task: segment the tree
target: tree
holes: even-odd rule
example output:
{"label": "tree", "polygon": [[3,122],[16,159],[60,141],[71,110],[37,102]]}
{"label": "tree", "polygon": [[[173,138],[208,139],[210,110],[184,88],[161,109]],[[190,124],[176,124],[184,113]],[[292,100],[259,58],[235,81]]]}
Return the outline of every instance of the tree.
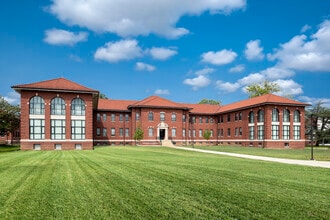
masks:
{"label": "tree", "polygon": [[100,100],[101,99],[108,99],[108,98],[105,94],[101,93],[99,95]]}
{"label": "tree", "polygon": [[280,88],[278,84],[274,82],[270,82],[266,80],[261,83],[258,83],[252,84],[246,87],[246,90],[249,95],[250,99],[251,98],[267,94],[278,92],[280,91]]}
{"label": "tree", "polygon": [[211,131],[207,129],[207,130],[204,131],[203,136],[207,141],[210,139],[211,135]]}
{"label": "tree", "polygon": [[[317,104],[308,111],[306,111],[306,118],[305,122],[307,134],[310,135],[314,135],[314,139],[316,142],[317,147],[320,143],[324,144],[330,141],[330,109],[322,106],[322,102],[318,102]],[[312,129],[315,132],[311,133]]]}
{"label": "tree", "polygon": [[210,99],[203,99],[197,104],[207,104],[216,105],[220,105],[221,102],[219,101],[214,100]]}
{"label": "tree", "polygon": [[13,133],[19,129],[20,123],[20,107],[17,105],[12,105],[7,102],[4,98],[0,96],[0,135],[8,135],[9,133]]}
{"label": "tree", "polygon": [[139,141],[143,139],[144,133],[140,126],[139,125],[134,134],[134,137],[133,137],[135,141]]}

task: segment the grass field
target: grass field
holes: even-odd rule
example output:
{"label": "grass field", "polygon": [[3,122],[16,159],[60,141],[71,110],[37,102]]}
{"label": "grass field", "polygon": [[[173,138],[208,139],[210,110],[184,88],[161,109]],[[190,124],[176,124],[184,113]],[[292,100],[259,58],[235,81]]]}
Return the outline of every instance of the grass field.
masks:
{"label": "grass field", "polygon": [[74,218],[79,219],[262,219],[329,219],[330,213],[330,177],[328,169],[274,163],[205,154],[158,147],[103,147],[90,151],[20,151],[0,154],[0,219],[47,219],[51,218],[62,219]]}
{"label": "grass field", "polygon": [[[311,157],[311,148],[309,147],[304,148],[306,149],[267,149],[252,147],[227,146],[201,146],[196,145],[194,148],[210,150],[225,152],[245,154],[251,155],[264,156],[281,158],[292,159],[309,160]],[[314,147],[313,151],[314,157],[315,160],[324,161],[330,161],[330,148],[324,147]]]}

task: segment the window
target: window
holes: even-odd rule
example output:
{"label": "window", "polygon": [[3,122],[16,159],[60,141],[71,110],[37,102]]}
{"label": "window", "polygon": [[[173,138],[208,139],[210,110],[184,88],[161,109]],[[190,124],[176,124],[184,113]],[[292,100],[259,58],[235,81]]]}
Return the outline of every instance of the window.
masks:
{"label": "window", "polygon": [[300,122],[300,112],[297,110],[295,110],[294,113],[294,122]]}
{"label": "window", "polygon": [[201,128],[199,131],[199,137],[202,137],[203,136],[203,132]]}
{"label": "window", "polygon": [[129,137],[129,128],[125,128],[125,137]]}
{"label": "window", "polygon": [[230,136],[231,134],[230,128],[228,128],[227,131],[227,136]]}
{"label": "window", "polygon": [[76,98],[72,100],[71,105],[71,115],[78,116],[85,116],[85,103],[82,99],[78,98]]}
{"label": "window", "polygon": [[249,129],[249,138],[250,140],[254,140],[254,126],[250,126]]}
{"label": "window", "polygon": [[174,113],[172,113],[171,118],[171,119],[174,123],[176,120],[176,114]]}
{"label": "window", "polygon": [[30,119],[30,139],[35,140],[45,139],[45,120],[43,119]]}
{"label": "window", "polygon": [[75,140],[81,140],[85,139],[85,120],[72,120],[71,123],[71,138]]}
{"label": "window", "polygon": [[149,112],[148,115],[148,119],[149,121],[153,121],[154,119],[154,117],[153,112]]}
{"label": "window", "polygon": [[106,137],[107,135],[107,129],[105,128],[103,128],[103,137]]}
{"label": "window", "polygon": [[239,136],[242,136],[242,127],[240,127],[239,130]]}
{"label": "window", "polygon": [[165,121],[165,113],[164,112],[160,112],[160,121]]}
{"label": "window", "polygon": [[182,117],[182,121],[185,122],[186,122],[186,115],[183,114]]}
{"label": "window", "polygon": [[199,117],[199,123],[203,123],[203,117]]}
{"label": "window", "polygon": [[185,137],[186,137],[186,130],[184,128],[182,131],[182,136]]}
{"label": "window", "polygon": [[29,103],[30,113],[30,114],[35,115],[44,115],[45,111],[44,113],[45,107],[44,101],[40,96],[36,96],[32,98],[31,98]]}
{"label": "window", "polygon": [[213,130],[211,128],[210,133],[210,137],[213,137]]}
{"label": "window", "polygon": [[65,133],[66,135],[65,128],[65,120],[55,119],[57,120],[51,120],[51,139],[56,140],[61,140],[65,139]]}
{"label": "window", "polygon": [[284,109],[283,114],[283,122],[290,122],[290,113],[288,109]]}
{"label": "window", "polygon": [[300,126],[294,126],[294,129],[293,133],[294,131],[293,136],[294,140],[299,140],[300,138]]}
{"label": "window", "polygon": [[239,136],[238,135],[238,128],[236,126],[235,131],[235,137]]}
{"label": "window", "polygon": [[209,123],[209,118],[207,116],[205,119],[205,123]]}
{"label": "window", "polygon": [[210,121],[210,123],[214,123],[214,120],[211,116]]}
{"label": "window", "polygon": [[239,112],[239,120],[242,120],[242,112]]}
{"label": "window", "polygon": [[239,117],[238,118],[238,113],[235,113],[235,121],[237,121]]}
{"label": "window", "polygon": [[119,114],[119,121],[123,121],[123,114]]}
{"label": "window", "polygon": [[136,121],[139,121],[140,119],[140,115],[137,111],[136,113]]}
{"label": "window", "polygon": [[227,122],[230,122],[231,120],[230,114],[228,114],[227,117]]}
{"label": "window", "polygon": [[283,139],[285,140],[289,140],[290,138],[290,126],[288,125],[283,125]]}
{"label": "window", "polygon": [[115,136],[115,128],[111,128],[111,136]]}
{"label": "window", "polygon": [[102,120],[101,119],[100,113],[97,113],[97,118],[96,119],[98,122]]}
{"label": "window", "polygon": [[220,118],[220,122],[223,123],[224,121],[223,115],[221,115]]}
{"label": "window", "polygon": [[196,123],[196,117],[194,116],[192,117],[191,118],[191,123]]}
{"label": "window", "polygon": [[172,137],[176,137],[176,128],[172,128]]}
{"label": "window", "polygon": [[272,111],[272,122],[279,122],[279,112],[277,108],[274,108]]}
{"label": "window", "polygon": [[264,111],[263,110],[259,110],[258,112],[257,119],[258,117],[258,122],[264,122]]}
{"label": "window", "polygon": [[114,122],[115,122],[115,114],[113,112],[111,115],[111,121]]}
{"label": "window", "polygon": [[279,138],[279,125],[272,125],[271,135],[273,140],[278,140]]}
{"label": "window", "polygon": [[253,111],[250,111],[249,114],[249,123],[254,123],[254,115]]}
{"label": "window", "polygon": [[128,121],[129,121],[129,115],[127,114],[125,114],[125,120]]}
{"label": "window", "polygon": [[193,133],[193,137],[196,137],[196,130],[194,128]]}
{"label": "window", "polygon": [[65,103],[63,99],[58,97],[57,97],[53,99],[52,98],[51,105],[51,115],[65,115]]}
{"label": "window", "polygon": [[220,129],[220,136],[223,137],[224,135],[224,130],[222,129]]}
{"label": "window", "polygon": [[123,128],[119,128],[119,136],[122,137],[123,135]]}
{"label": "window", "polygon": [[220,131],[220,129],[218,129],[217,132],[217,136],[220,137],[221,136]]}
{"label": "window", "polygon": [[62,145],[60,144],[55,144],[54,147],[55,150],[61,150],[62,149]]}
{"label": "window", "polygon": [[100,128],[96,128],[96,135],[99,136],[101,135],[101,131]]}
{"label": "window", "polygon": [[153,129],[154,128],[148,128],[148,135],[149,137],[153,137],[154,136],[153,132],[154,134]]}
{"label": "window", "polygon": [[263,140],[264,138],[264,127],[265,126],[261,125],[257,127],[257,135],[258,135],[257,139],[259,140]]}
{"label": "window", "polygon": [[103,117],[103,121],[106,121],[107,117],[107,116],[104,112]]}

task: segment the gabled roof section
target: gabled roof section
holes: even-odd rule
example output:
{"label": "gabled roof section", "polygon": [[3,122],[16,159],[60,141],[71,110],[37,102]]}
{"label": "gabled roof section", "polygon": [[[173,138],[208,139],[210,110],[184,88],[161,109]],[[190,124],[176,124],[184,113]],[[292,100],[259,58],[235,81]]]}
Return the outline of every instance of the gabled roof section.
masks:
{"label": "gabled roof section", "polygon": [[148,107],[159,108],[163,108],[182,109],[188,109],[188,107],[184,104],[174,102],[164,98],[162,98],[158,96],[150,96],[150,97],[134,103],[129,106],[129,108],[134,107]]}
{"label": "gabled roof section", "polygon": [[282,105],[301,106],[306,106],[310,105],[302,102],[299,102],[291,99],[279,96],[272,94],[267,94],[265,95],[264,95],[248,99],[237,102],[230,104],[222,106],[221,107],[218,112],[218,113],[230,111],[237,109],[243,109],[253,107],[258,105],[271,104]]}
{"label": "gabled roof section", "polygon": [[103,99],[99,99],[98,106],[98,110],[102,111],[103,110],[107,111],[111,110],[118,111],[129,111],[128,106],[138,101],[126,100],[119,100]]}
{"label": "gabled roof section", "polygon": [[213,114],[217,113],[220,109],[221,107],[220,105],[202,104],[184,104],[192,110],[189,111],[193,114],[210,114],[210,115]]}
{"label": "gabled roof section", "polygon": [[81,85],[64,78],[57,78],[55,79],[49,80],[33,83],[28,84],[24,84],[12,86],[12,88],[19,92],[22,90],[35,90],[54,91],[67,91],[72,92],[93,93],[100,93],[96,90],[94,90]]}

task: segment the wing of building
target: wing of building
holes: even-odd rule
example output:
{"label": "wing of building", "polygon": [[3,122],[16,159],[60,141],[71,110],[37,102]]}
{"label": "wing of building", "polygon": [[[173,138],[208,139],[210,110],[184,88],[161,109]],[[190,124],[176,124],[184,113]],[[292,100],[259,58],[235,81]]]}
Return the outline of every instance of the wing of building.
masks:
{"label": "wing of building", "polygon": [[[271,94],[244,100],[223,106],[217,105],[179,103],[156,96],[151,96],[141,100],[116,100],[99,98],[99,92],[63,78],[59,78],[40,82],[13,86],[12,88],[21,94],[21,149],[28,150],[92,149],[96,145],[133,145],[137,142],[133,139],[136,128],[141,128],[144,134],[143,139],[139,141],[139,145],[161,145],[162,140],[169,140],[178,145],[200,144],[248,146],[270,148],[305,148],[305,126],[304,122],[305,108],[308,104]],[[210,139],[206,140],[203,135],[207,130],[212,133]]]}

